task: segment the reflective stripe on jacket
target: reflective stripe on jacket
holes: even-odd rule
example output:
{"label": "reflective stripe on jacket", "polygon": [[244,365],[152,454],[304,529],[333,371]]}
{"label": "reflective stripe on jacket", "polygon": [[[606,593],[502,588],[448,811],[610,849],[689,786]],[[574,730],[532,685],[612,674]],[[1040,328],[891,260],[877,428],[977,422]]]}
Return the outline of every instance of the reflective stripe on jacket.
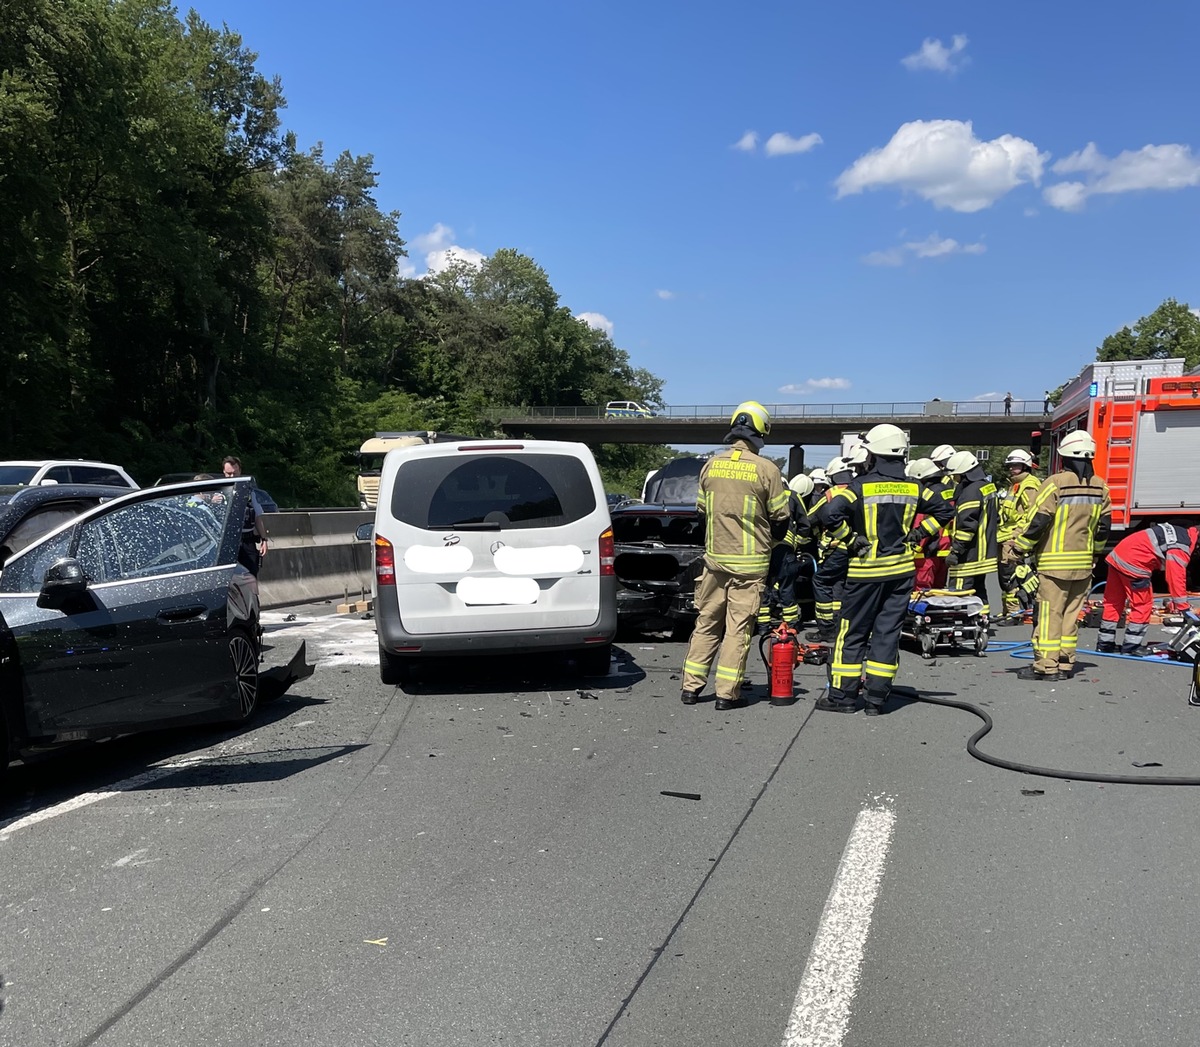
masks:
{"label": "reflective stripe on jacket", "polygon": [[1038,573],[1064,580],[1076,580],[1089,577],[1093,569],[1096,547],[1105,541],[1111,525],[1111,503],[1109,491],[1103,479],[1093,475],[1084,480],[1068,469],[1048,477],[1041,485],[1034,500],[1030,521],[1015,541],[1016,549],[1036,555]]}
{"label": "reflective stripe on jacket", "polygon": [[1169,594],[1177,605],[1184,602],[1187,594],[1186,574],[1187,566],[1197,539],[1197,527],[1183,528],[1164,522],[1133,533],[1121,540],[1107,558],[1108,564],[1132,578],[1149,578],[1154,570],[1164,570]]}
{"label": "reflective stripe on jacket", "polygon": [[785,525],[790,519],[789,500],[792,492],[783,485],[781,473],[775,463],[761,456],[745,440],[735,440],[731,446],[715,454],[702,468],[696,507],[704,514],[706,529],[706,564],[729,573],[749,577],[766,577],[773,543],[771,523]]}
{"label": "reflective stripe on jacket", "polygon": [[904,476],[904,462],[878,458],[871,472],[852,480],[830,503],[827,516],[835,537],[852,546],[855,537],[865,538],[870,544],[864,555],[850,557],[847,579],[874,580],[911,576],[915,573],[914,548],[919,539],[936,536],[954,515],[951,502],[918,482]]}
{"label": "reflective stripe on jacket", "polygon": [[952,570],[956,576],[973,576],[996,571],[998,566],[997,549],[997,487],[987,477],[965,480],[959,488],[955,499],[956,507],[951,533],[951,551],[959,561]]}
{"label": "reflective stripe on jacket", "polygon": [[1040,485],[1038,478],[1031,473],[1025,475],[1021,480],[1001,490],[999,501],[999,521],[997,535],[998,543],[1003,543],[1014,539],[1025,527],[1031,518],[1032,506]]}

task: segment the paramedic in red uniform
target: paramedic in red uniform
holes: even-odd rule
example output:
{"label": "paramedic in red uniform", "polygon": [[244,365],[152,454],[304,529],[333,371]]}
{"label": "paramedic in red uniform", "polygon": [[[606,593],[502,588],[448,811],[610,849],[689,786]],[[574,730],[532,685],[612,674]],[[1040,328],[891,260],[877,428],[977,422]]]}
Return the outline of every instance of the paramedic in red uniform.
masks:
{"label": "paramedic in red uniform", "polygon": [[1107,558],[1108,570],[1097,650],[1102,653],[1115,653],[1118,623],[1128,599],[1131,604],[1120,653],[1138,655],[1145,654],[1144,642],[1153,604],[1151,576],[1154,571],[1165,571],[1172,610],[1187,611],[1187,566],[1197,541],[1197,528],[1161,523],[1132,533],[1121,540]]}

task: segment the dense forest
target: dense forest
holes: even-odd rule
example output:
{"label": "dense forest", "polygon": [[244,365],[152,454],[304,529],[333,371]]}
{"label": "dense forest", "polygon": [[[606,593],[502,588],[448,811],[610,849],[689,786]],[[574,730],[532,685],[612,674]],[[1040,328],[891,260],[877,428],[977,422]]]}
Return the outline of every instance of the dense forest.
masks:
{"label": "dense forest", "polygon": [[[0,313],[0,458],[70,456],[119,461],[143,484],[166,472],[218,467],[222,455],[236,452],[282,505],[354,505],[352,452],[373,430],[428,428],[490,436],[501,406],[588,405],[629,398],[660,406],[662,382],[563,305],[542,268],[515,250],[499,250],[477,267],[461,263],[421,280],[400,277],[399,213],[377,207],[372,156],[302,151],[282,124],[283,86],[255,69],[256,56],[237,35],[153,0],[6,0],[0,54]],[[595,450],[609,485],[637,489],[647,469],[673,454],[663,448],[605,446]]]}

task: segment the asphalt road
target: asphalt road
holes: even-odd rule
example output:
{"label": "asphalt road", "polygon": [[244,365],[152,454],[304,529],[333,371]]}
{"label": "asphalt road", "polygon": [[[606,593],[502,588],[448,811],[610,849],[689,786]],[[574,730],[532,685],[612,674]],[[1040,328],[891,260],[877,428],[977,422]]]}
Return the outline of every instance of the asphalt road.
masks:
{"label": "asphalt road", "polygon": [[[15,769],[0,805],[0,1045],[57,1045],[711,1045],[1194,1045],[1200,1023],[1194,936],[1196,788],[1091,783],[1014,773],[971,759],[964,745],[980,721],[960,710],[896,700],[879,719],[814,712],[824,670],[801,667],[802,698],[787,709],[769,706],[761,663],[753,667],[749,708],[725,713],[677,701],[683,645],[646,638],[625,643],[609,677],[583,680],[545,659],[446,665],[410,694],[379,684],[371,621],[309,612],[268,630],[279,661],[304,637],[318,669],[241,731],[168,732],[99,745]],[[1011,676],[1025,662],[997,651],[984,658],[903,656],[900,683],[986,707],[997,724],[980,748],[1022,763],[1116,775],[1200,776],[1200,709],[1188,708],[1186,669],[1087,656],[1076,680],[1033,686]]]}

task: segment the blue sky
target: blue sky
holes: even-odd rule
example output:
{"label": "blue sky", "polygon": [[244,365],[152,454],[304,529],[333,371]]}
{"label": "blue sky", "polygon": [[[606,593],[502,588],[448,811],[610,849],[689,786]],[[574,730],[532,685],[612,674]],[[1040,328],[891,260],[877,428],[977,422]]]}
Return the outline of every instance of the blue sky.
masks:
{"label": "blue sky", "polygon": [[876,402],[1013,395],[1033,399],[1077,373],[1103,338],[1172,296],[1200,308],[1200,127],[1194,42],[1200,29],[1200,6],[1192,2],[835,3],[525,2],[414,3],[379,0],[204,0],[198,13],[241,32],[265,74],[280,75],[289,105],[282,117],[304,148],[323,142],[329,159],[342,150],[375,155],[381,207],[398,210],[414,275],[439,265],[448,249],[470,259],[510,246],[537,260],[571,311],[605,327],[636,363],[663,377],[670,404]]}

